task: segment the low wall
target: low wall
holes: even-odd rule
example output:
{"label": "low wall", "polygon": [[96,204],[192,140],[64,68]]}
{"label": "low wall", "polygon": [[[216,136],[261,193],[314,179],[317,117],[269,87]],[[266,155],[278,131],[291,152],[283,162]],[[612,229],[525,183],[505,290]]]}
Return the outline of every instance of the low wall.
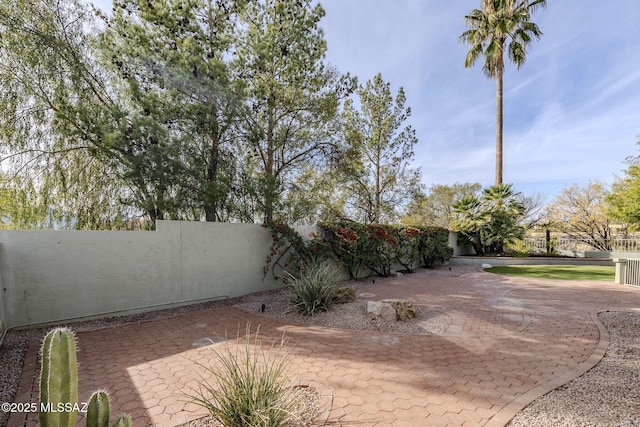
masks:
{"label": "low wall", "polygon": [[571,258],[549,257],[491,257],[469,256],[453,256],[449,263],[455,265],[476,265],[489,264],[493,266],[524,265],[591,265],[614,266],[615,264],[611,259],[603,258]]}
{"label": "low wall", "polygon": [[263,268],[271,243],[271,234],[259,225],[244,224],[159,221],[155,232],[131,231],[92,231],[0,230],[1,282],[0,315],[6,327],[13,327],[117,313],[130,313],[221,298],[240,296],[259,291],[271,289],[282,285],[269,275],[263,280]]}

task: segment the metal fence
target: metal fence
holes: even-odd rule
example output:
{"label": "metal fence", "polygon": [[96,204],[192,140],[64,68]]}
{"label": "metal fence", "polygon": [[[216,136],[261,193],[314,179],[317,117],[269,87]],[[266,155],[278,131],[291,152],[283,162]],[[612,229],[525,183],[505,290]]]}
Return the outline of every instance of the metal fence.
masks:
{"label": "metal fence", "polygon": [[[591,239],[561,238],[552,238],[549,243],[551,251],[569,251],[602,250],[606,247],[608,251],[619,251],[640,252],[640,239],[636,238],[599,240]],[[543,254],[547,252],[547,242],[545,238],[542,237],[538,238],[525,238],[525,243],[535,254]]]}
{"label": "metal fence", "polygon": [[626,263],[626,268],[624,276],[624,284],[629,285],[636,286],[640,287],[640,260],[634,259],[629,259]]}

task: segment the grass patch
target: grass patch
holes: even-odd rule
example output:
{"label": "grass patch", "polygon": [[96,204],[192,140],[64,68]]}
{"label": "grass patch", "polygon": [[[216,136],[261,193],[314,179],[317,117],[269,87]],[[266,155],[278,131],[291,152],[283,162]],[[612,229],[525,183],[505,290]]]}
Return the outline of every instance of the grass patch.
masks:
{"label": "grass patch", "polygon": [[535,265],[531,266],[501,266],[484,269],[486,271],[492,273],[511,276],[518,276],[534,278],[542,278],[564,280],[589,280],[614,281],[615,277],[615,267],[609,266],[552,265]]}

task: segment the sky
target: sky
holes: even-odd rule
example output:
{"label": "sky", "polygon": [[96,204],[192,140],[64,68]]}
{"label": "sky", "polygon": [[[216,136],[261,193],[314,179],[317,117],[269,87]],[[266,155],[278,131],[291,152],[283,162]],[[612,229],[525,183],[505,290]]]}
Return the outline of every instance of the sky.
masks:
{"label": "sky", "polygon": [[[504,80],[504,182],[527,195],[540,194],[549,201],[568,184],[584,185],[592,179],[610,183],[624,172],[626,157],[640,154],[640,52],[640,4],[638,0],[580,1],[548,0],[546,8],[537,10],[532,18],[544,35],[529,46],[526,63],[519,69],[507,64]],[[481,0],[320,0],[327,16],[320,22],[328,44],[327,61],[341,72],[357,76],[362,85],[380,72],[395,92],[403,86],[412,114],[408,122],[415,130],[419,141],[415,148],[414,167],[420,167],[425,186],[463,182],[479,182],[484,186],[493,185],[495,175],[495,81],[482,75],[482,61],[469,70],[463,66],[468,47],[457,39],[467,29],[463,18],[472,9],[480,7]],[[111,9],[111,0],[98,0],[93,3],[104,10]]]}

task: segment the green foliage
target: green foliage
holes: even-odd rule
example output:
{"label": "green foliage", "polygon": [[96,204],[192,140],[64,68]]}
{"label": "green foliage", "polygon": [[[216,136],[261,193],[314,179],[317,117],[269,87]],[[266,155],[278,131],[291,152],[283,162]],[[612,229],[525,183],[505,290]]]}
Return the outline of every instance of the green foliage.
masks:
{"label": "green foliage", "polygon": [[502,254],[505,245],[524,236],[524,227],[519,223],[524,213],[524,207],[518,198],[519,194],[513,191],[511,184],[499,184],[483,190],[481,197],[474,195],[465,197],[454,204],[454,219],[452,223],[454,229],[471,242],[477,254],[481,255],[494,254]]}
{"label": "green foliage", "polygon": [[357,297],[356,290],[351,287],[342,286],[344,287],[336,287],[334,301],[336,304],[340,304],[349,303],[355,301]]}
{"label": "green foliage", "polygon": [[[40,381],[40,402],[55,409],[59,404],[70,405],[75,409],[79,405],[78,398],[78,374],[76,354],[75,334],[67,328],[57,328],[50,331],[43,339]],[[104,391],[97,391],[91,395],[87,410],[86,423],[87,427],[109,427],[110,408],[108,394]],[[40,425],[44,427],[76,427],[77,410],[64,411],[42,411],[39,415]],[[121,415],[114,422],[113,427],[131,427],[132,423],[130,415]]]}
{"label": "green foliage", "polygon": [[447,229],[436,227],[422,227],[418,229],[422,232],[418,248],[418,258],[420,261],[422,266],[429,268],[433,267],[437,263],[443,263],[448,261],[453,255],[453,249],[449,245],[449,233]]}
{"label": "green foliage", "polygon": [[254,222],[259,215],[293,222],[314,216],[320,205],[307,186],[302,177],[305,171],[325,169],[336,154],[339,122],[336,118],[340,100],[353,90],[356,81],[325,65],[326,42],[319,24],[325,11],[310,0],[222,1],[125,0],[114,2],[111,14],[96,13],[103,22],[98,23],[89,3],[81,0],[1,1],[0,6],[0,103],[0,155],[12,181],[11,187],[30,203],[22,218],[10,211],[11,226],[87,228],[129,228],[131,219],[143,217],[147,220],[166,219]]}
{"label": "green foliage", "polygon": [[160,0],[152,2],[127,0],[114,3],[112,16],[101,16],[107,25],[99,40],[100,57],[112,73],[121,93],[128,101],[119,108],[121,115],[109,135],[109,144],[103,151],[110,161],[123,170],[128,182],[134,183],[138,191],[130,202],[149,213],[152,219],[182,218],[221,221],[236,215],[232,187],[237,186],[237,158],[241,157],[236,141],[239,134],[239,123],[245,114],[243,102],[243,82],[233,77],[227,57],[231,53],[235,19],[244,2],[225,0],[213,3],[203,1],[179,2]]}
{"label": "green foliage", "polygon": [[305,239],[292,228],[283,224],[269,224],[263,225],[272,232],[272,246],[265,265],[265,275],[271,270],[277,279],[276,268],[297,276],[305,267],[317,265],[327,261],[335,260],[353,278],[358,278],[368,269],[383,277],[390,275],[394,266],[398,263],[410,272],[417,266],[431,267],[437,262],[446,262],[451,258],[453,251],[448,245],[448,230],[436,227],[414,227],[371,224],[367,225],[351,222],[320,223],[321,235],[312,235],[310,239]]}
{"label": "green foliage", "polygon": [[280,271],[294,275],[298,275],[305,267],[315,265],[329,256],[329,247],[320,237],[312,234],[308,239],[303,238],[300,234],[291,227],[285,224],[275,223],[267,223],[262,225],[271,232],[272,238],[272,244],[264,268],[264,275],[271,271],[274,278],[279,278],[278,272]]}
{"label": "green foliage", "polygon": [[252,426],[276,427],[285,425],[297,403],[287,386],[286,370],[288,363],[288,351],[283,338],[278,346],[273,344],[270,349],[265,349],[258,337],[259,329],[257,330],[253,339],[249,323],[246,328],[243,345],[239,346],[226,345],[223,349],[214,351],[214,355],[217,362],[213,367],[200,365],[213,380],[203,378],[199,388],[193,396],[189,396],[193,402],[205,408],[216,421],[227,427]]}
{"label": "green foliage", "polygon": [[[327,46],[319,23],[325,13],[323,8],[310,0],[268,0],[251,3],[240,16],[235,66],[245,77],[248,100],[252,113],[247,119],[249,138],[245,139],[246,162],[259,212],[263,214],[264,222],[285,221],[289,211],[283,204],[286,198],[304,197],[304,193],[296,193],[292,187],[300,173],[309,167],[323,168],[335,151],[336,119],[340,99],[352,91],[355,80],[340,74],[325,64]],[[296,200],[297,205],[305,205],[304,201]]]}
{"label": "green foliage", "polygon": [[446,262],[452,255],[452,250],[448,245],[448,231],[435,227],[408,227],[384,225],[366,225],[350,222],[320,224],[325,240],[331,248],[336,258],[348,272],[351,278],[357,278],[367,268],[379,275],[384,277],[391,274],[393,265],[397,263],[403,266],[410,272],[415,265],[427,267],[432,267],[435,262]]}
{"label": "green foliage", "polygon": [[323,239],[327,242],[336,258],[347,271],[351,279],[360,277],[362,270],[366,268],[365,259],[368,253],[368,248],[364,233],[365,226],[359,223],[345,222],[319,224],[319,226],[323,232]]}
{"label": "green foliage", "polygon": [[464,32],[459,38],[471,47],[465,59],[465,67],[471,67],[482,55],[484,59],[483,70],[488,77],[495,78],[504,70],[504,53],[507,52],[510,60],[519,67],[526,61],[526,48],[534,38],[539,38],[542,34],[537,25],[531,21],[531,15],[537,8],[546,6],[546,0],[482,0],[482,7],[471,11],[465,18],[470,29]]}
{"label": "green foliage", "polygon": [[402,220],[403,224],[431,226],[450,229],[453,216],[453,205],[463,197],[478,194],[481,189],[481,184],[477,183],[456,183],[452,185],[432,185],[427,196],[421,195],[417,197],[410,203],[407,213]]}
{"label": "green foliage", "polygon": [[524,239],[516,239],[506,245],[506,251],[511,253],[514,257],[528,257],[534,254],[534,249],[529,245],[527,245]]}
{"label": "green foliage", "polygon": [[420,170],[408,168],[414,154],[413,149],[417,141],[415,130],[405,123],[411,115],[411,110],[406,105],[406,98],[403,88],[399,89],[395,97],[391,93],[390,84],[384,81],[381,74],[377,74],[372,80],[367,81],[365,86],[358,87],[359,109],[351,98],[345,102],[343,115],[344,127],[344,138],[348,145],[347,153],[341,159],[340,172],[343,182],[348,216],[364,223],[379,223],[395,221],[398,217],[400,208],[421,190]]}
{"label": "green foliage", "polygon": [[610,193],[606,197],[608,215],[614,219],[630,225],[633,230],[640,229],[640,157],[630,157],[625,160],[629,167],[624,172],[624,176],[615,180],[611,187]]}
{"label": "green foliage", "polygon": [[345,296],[344,291],[338,296],[336,286],[341,278],[341,273],[335,266],[326,265],[313,265],[307,266],[300,272],[299,276],[288,275],[288,279],[293,296],[292,295],[291,303],[298,312],[304,315],[313,315],[319,312],[328,311],[340,298]]}
{"label": "green foliage", "polygon": [[22,206],[9,212],[12,228],[126,228],[128,220],[137,214],[119,203],[124,184],[120,173],[105,163],[102,150],[110,124],[110,114],[105,115],[105,111],[115,109],[116,105],[105,83],[103,71],[95,59],[93,45],[94,17],[86,1],[74,0],[50,1],[4,0],[0,3],[0,108],[0,154],[8,182],[3,186],[17,195]]}
{"label": "green foliage", "polygon": [[549,207],[548,218],[555,228],[572,238],[581,239],[587,239],[594,248],[605,251],[611,251],[611,220],[608,215],[607,202],[607,191],[605,183],[593,180],[582,186],[576,184],[565,186],[552,202]]}

